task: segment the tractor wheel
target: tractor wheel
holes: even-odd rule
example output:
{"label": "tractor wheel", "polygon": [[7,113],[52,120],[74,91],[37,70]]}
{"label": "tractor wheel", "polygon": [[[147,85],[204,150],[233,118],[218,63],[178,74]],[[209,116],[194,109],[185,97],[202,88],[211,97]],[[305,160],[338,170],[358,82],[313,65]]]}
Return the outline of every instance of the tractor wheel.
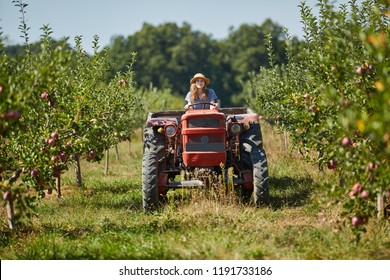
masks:
{"label": "tractor wheel", "polygon": [[159,179],[159,174],[163,172],[166,168],[165,155],[165,140],[164,135],[157,132],[151,127],[147,127],[144,131],[144,152],[142,164],[142,180],[143,202],[143,207],[145,212],[149,212],[158,209],[159,201],[163,199],[163,195],[165,195],[167,191],[166,189],[159,188],[159,183],[161,183]]}
{"label": "tractor wheel", "polygon": [[[266,154],[263,148],[262,143],[261,129],[259,124],[251,124],[251,126],[242,136],[242,145],[243,151],[241,155],[241,161],[244,166],[249,169],[252,169],[253,173],[253,188],[254,202],[256,207],[263,205],[269,205],[270,201],[269,188],[269,180],[267,159]],[[250,190],[246,190],[247,194]]]}
{"label": "tractor wheel", "polygon": [[[237,189],[237,193],[238,195],[241,199],[244,204],[248,204],[250,201],[251,197],[253,193],[253,185],[248,186],[248,184],[246,185],[240,185]],[[240,168],[241,168],[245,170],[252,170],[252,166],[251,162],[250,153],[246,152],[242,151],[244,152],[241,152],[241,158],[240,163],[241,161]],[[241,175],[243,180],[248,180],[251,176],[253,172],[246,175]]]}
{"label": "tractor wheel", "polygon": [[143,154],[142,169],[142,175],[143,207],[145,212],[149,212],[157,209],[159,201],[158,184],[158,163],[156,154],[148,153]]}
{"label": "tractor wheel", "polygon": [[269,180],[267,160],[266,155],[263,149],[259,149],[256,151],[252,151],[251,155],[252,157],[253,170],[254,188],[254,202],[256,207],[263,205],[269,205],[270,203],[269,184]]}

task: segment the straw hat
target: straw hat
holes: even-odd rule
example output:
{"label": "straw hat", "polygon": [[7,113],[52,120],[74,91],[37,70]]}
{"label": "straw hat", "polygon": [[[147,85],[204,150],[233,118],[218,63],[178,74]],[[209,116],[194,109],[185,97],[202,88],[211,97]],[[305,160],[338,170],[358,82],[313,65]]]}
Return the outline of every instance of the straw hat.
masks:
{"label": "straw hat", "polygon": [[206,78],[205,75],[202,74],[202,73],[198,73],[194,75],[194,77],[190,80],[190,84],[195,83],[196,80],[199,79],[199,78],[204,80],[206,85],[209,85],[211,81],[209,80],[211,79]]}

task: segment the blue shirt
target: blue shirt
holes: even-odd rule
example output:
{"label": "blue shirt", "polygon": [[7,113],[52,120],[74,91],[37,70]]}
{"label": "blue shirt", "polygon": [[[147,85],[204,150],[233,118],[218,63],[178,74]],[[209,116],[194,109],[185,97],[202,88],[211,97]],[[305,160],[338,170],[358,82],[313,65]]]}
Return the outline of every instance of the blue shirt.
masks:
{"label": "blue shirt", "polygon": [[[194,104],[203,103],[210,103],[214,102],[216,103],[218,98],[214,90],[209,88],[208,89],[208,99],[205,100],[195,99]],[[191,107],[194,109],[203,109],[203,105],[205,109],[209,109],[211,107],[207,104],[208,105],[198,104],[200,105],[195,105]],[[191,96],[190,92],[188,92],[185,98],[185,101],[189,102],[187,103],[191,102]]]}

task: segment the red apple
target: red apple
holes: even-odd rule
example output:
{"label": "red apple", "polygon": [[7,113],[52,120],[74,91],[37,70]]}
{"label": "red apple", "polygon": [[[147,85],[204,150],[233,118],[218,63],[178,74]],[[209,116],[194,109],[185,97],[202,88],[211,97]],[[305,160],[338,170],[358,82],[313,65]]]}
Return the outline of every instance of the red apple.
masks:
{"label": "red apple", "polygon": [[355,183],[353,187],[352,186],[352,191],[353,191],[355,195],[361,192],[363,187],[362,186],[360,183]]}
{"label": "red apple", "polygon": [[373,162],[369,162],[369,163],[366,167],[366,171],[370,171],[370,170],[374,169],[375,165]]}
{"label": "red apple", "polygon": [[31,177],[38,177],[39,175],[39,171],[36,169],[32,169],[30,172]]}
{"label": "red apple", "polygon": [[66,153],[62,151],[59,152],[59,157],[62,163],[65,163],[67,159],[66,157]]}
{"label": "red apple", "polygon": [[368,198],[369,194],[369,191],[367,190],[363,190],[360,194],[360,198],[363,199],[364,199]]}
{"label": "red apple", "polygon": [[341,142],[342,145],[345,146],[351,146],[352,144],[352,142],[350,138],[348,137],[344,137]]}
{"label": "red apple", "polygon": [[3,199],[7,201],[11,201],[12,197],[11,192],[9,191],[5,191],[3,195]]}
{"label": "red apple", "polygon": [[3,91],[3,87],[1,85],[0,87],[0,93],[4,92]]}
{"label": "red apple", "polygon": [[48,139],[47,140],[47,144],[51,146],[54,146],[56,142],[54,139],[50,138]]}
{"label": "red apple", "polygon": [[49,95],[48,94],[47,92],[43,92],[41,95],[42,100],[43,99],[47,99]]}
{"label": "red apple", "polygon": [[332,170],[335,169],[336,169],[337,165],[337,161],[333,159],[331,159],[328,163],[328,168]]}
{"label": "red apple", "polygon": [[57,139],[58,137],[58,130],[55,131],[51,133],[51,137],[54,139]]}
{"label": "red apple", "polygon": [[92,150],[88,152],[87,157],[87,161],[91,161],[96,155],[96,152]]}
{"label": "red apple", "polygon": [[119,81],[118,79],[118,83],[120,86],[124,86],[126,83],[127,82],[123,79],[120,79]]}
{"label": "red apple", "polygon": [[18,120],[21,116],[21,114],[20,113],[16,111],[11,111],[13,112],[5,113],[1,114],[0,117],[1,118],[13,120]]}
{"label": "red apple", "polygon": [[48,195],[52,194],[52,188],[48,188],[47,190],[47,194],[50,194]]}
{"label": "red apple", "polygon": [[59,157],[57,156],[52,156],[51,159],[52,162],[55,162],[59,160]]}
{"label": "red apple", "polygon": [[362,221],[360,216],[354,216],[353,218],[352,216],[351,222],[353,226],[359,226],[362,222]]}

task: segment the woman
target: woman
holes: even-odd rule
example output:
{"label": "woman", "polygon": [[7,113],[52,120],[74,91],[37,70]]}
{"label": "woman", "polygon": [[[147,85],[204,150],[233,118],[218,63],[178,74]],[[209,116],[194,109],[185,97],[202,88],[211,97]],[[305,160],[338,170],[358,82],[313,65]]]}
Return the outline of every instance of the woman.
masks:
{"label": "woman", "polygon": [[198,104],[201,103],[211,103],[211,109],[217,108],[217,96],[214,90],[205,86],[210,84],[210,79],[206,78],[204,74],[198,73],[190,80],[190,90],[185,98],[187,102],[184,108],[186,109],[190,108],[195,109],[210,109],[210,104]]}

